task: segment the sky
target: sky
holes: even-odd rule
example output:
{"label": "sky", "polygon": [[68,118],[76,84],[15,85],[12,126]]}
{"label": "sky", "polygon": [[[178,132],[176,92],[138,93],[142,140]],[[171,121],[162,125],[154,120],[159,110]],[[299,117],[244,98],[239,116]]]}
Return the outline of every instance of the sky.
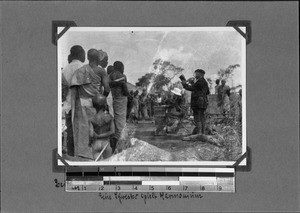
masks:
{"label": "sky", "polygon": [[[153,71],[153,62],[158,59],[169,61],[176,66],[182,67],[184,69],[183,73],[187,78],[192,77],[194,69],[203,69],[206,73],[205,78],[217,79],[217,74],[218,70],[227,68],[229,65],[240,64],[241,66],[234,71],[233,79],[228,83],[230,86],[243,85],[242,75],[245,75],[245,69],[243,61],[246,57],[245,40],[238,32],[231,27],[223,27],[219,28],[181,28],[173,29],[160,28],[150,29],[124,28],[109,28],[72,28],[61,37],[58,42],[58,69],[67,66],[67,58],[73,45],[80,45],[87,51],[92,48],[105,50],[108,54],[108,64],[110,65],[117,61],[122,61],[125,67],[124,73],[126,74],[128,82],[135,84],[140,77],[149,72]],[[178,75],[172,81],[179,81]],[[85,63],[88,63],[87,58]]]}

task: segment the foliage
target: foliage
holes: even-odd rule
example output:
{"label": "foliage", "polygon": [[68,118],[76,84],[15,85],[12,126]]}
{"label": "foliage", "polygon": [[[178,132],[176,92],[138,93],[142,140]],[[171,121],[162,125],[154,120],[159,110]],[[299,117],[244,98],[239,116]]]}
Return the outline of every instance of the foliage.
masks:
{"label": "foliage", "polygon": [[153,89],[156,91],[160,91],[163,87],[168,85],[170,83],[170,79],[162,74],[159,74],[159,76],[158,74],[154,80]]}
{"label": "foliage", "polygon": [[221,146],[220,148],[214,150],[214,160],[218,160],[231,161],[237,160],[241,155],[242,151],[242,126],[241,122],[237,122],[234,118],[235,117],[228,116],[230,117],[224,117],[224,118],[220,120],[216,118],[211,119],[209,123],[209,127],[213,136],[218,142]]}
{"label": "foliage", "polygon": [[162,59],[158,59],[153,62],[153,72],[145,74],[145,75],[138,79],[138,81],[135,86],[146,87],[151,83],[149,82],[153,82],[152,89],[156,91],[162,91],[163,86],[170,86],[171,82],[171,81],[175,76],[180,74],[182,73],[184,69],[180,67],[174,66],[171,62],[167,61],[163,61]]}
{"label": "foliage", "polygon": [[236,68],[241,66],[238,64],[233,64],[235,65],[230,65],[225,69],[221,69],[218,71],[218,75],[220,79],[225,79],[225,80],[232,77],[234,69],[236,69]]}
{"label": "foliage", "polygon": [[178,67],[172,64],[168,61],[165,61],[161,59],[157,59],[153,64],[153,67],[155,71],[158,69],[158,74],[162,74],[171,79],[172,79],[177,75],[182,73],[184,69],[180,67]]}
{"label": "foliage", "polygon": [[150,80],[154,75],[154,73],[146,73],[145,75],[138,79],[138,83],[137,81],[136,86],[145,87],[149,85],[150,81]]}

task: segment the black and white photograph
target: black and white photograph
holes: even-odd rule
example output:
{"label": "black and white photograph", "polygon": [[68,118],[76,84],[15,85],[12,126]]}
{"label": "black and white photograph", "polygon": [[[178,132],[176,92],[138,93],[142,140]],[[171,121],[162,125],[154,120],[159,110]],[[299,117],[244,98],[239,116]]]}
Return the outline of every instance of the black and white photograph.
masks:
{"label": "black and white photograph", "polygon": [[0,65],[1,167],[0,174],[1,195],[0,212],[199,212],[299,212],[299,62],[299,3],[295,1],[99,1],[0,1]]}
{"label": "black and white photograph", "polygon": [[[241,157],[246,150],[246,39],[232,27],[123,27],[71,27],[57,41],[58,97],[58,153],[71,165],[231,165]],[[241,31],[245,31],[245,27],[240,27]],[[64,28],[57,28],[60,33]]]}

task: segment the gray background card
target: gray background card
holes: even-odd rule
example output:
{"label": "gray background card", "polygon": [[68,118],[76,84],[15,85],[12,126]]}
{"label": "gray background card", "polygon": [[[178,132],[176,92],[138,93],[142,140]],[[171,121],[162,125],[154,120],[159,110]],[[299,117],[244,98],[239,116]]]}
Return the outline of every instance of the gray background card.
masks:
{"label": "gray background card", "polygon": [[[1,144],[2,212],[52,212],[65,211],[90,212],[169,211],[190,212],[213,211],[299,211],[299,170],[298,109],[299,51],[298,2],[114,2],[0,2],[2,63],[2,101],[2,133]],[[117,200],[107,201],[101,200],[97,193],[65,193],[62,188],[55,188],[54,179],[63,180],[63,174],[52,172],[52,151],[57,145],[56,125],[57,121],[57,93],[56,48],[51,42],[51,24],[53,20],[74,20],[78,26],[223,26],[230,20],[252,20],[252,41],[247,47],[247,123],[248,145],[252,150],[252,172],[237,172],[236,181],[237,192],[233,194],[213,193],[204,193],[202,200],[149,200],[146,205],[140,200],[125,201],[122,205]]]}

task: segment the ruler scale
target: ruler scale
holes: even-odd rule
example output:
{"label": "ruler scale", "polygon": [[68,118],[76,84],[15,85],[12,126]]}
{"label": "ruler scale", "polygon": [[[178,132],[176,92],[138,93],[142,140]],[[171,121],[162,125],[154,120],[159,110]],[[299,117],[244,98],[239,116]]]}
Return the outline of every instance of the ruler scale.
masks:
{"label": "ruler scale", "polygon": [[68,192],[235,192],[235,172],[233,168],[152,168],[124,168],[112,167],[104,168],[101,167],[97,168],[89,168],[87,171],[85,168],[67,169],[66,174],[66,181],[65,190]]}

